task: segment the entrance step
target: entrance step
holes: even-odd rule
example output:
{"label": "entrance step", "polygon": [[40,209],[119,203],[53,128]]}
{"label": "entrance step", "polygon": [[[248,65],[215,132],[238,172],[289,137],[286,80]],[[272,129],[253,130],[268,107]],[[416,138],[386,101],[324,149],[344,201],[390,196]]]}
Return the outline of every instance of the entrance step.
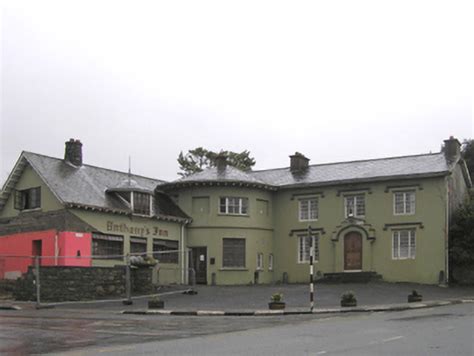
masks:
{"label": "entrance step", "polygon": [[375,281],[383,279],[381,275],[374,272],[342,272],[340,273],[325,273],[322,279],[318,280],[318,283],[367,283],[371,281]]}

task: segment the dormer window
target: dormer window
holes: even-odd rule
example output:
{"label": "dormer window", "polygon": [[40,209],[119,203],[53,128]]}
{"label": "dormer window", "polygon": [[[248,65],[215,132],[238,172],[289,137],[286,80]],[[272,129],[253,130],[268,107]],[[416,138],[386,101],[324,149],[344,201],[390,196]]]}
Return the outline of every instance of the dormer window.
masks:
{"label": "dormer window", "polygon": [[115,193],[122,201],[128,205],[133,214],[148,216],[151,216],[153,212],[153,208],[152,204],[153,200],[151,194],[146,192],[130,191],[115,191]]}
{"label": "dormer window", "polygon": [[131,205],[133,213],[143,215],[150,216],[151,214],[152,208],[151,204],[152,204],[151,194],[136,192],[132,192],[132,198]]}

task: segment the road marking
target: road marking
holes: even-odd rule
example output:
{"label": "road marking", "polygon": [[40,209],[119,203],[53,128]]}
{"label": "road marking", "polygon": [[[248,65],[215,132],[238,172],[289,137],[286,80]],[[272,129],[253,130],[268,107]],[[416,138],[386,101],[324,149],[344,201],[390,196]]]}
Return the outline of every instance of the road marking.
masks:
{"label": "road marking", "polygon": [[391,338],[385,339],[383,339],[382,342],[387,342],[397,340],[404,338],[403,336],[396,336]]}
{"label": "road marking", "polygon": [[317,352],[316,355],[320,355],[325,354],[328,352],[326,351],[319,351],[321,352]]}
{"label": "road marking", "polygon": [[129,345],[129,346],[114,347],[104,348],[99,350],[100,353],[123,351],[127,350],[131,350],[135,348],[134,344],[133,346]]}

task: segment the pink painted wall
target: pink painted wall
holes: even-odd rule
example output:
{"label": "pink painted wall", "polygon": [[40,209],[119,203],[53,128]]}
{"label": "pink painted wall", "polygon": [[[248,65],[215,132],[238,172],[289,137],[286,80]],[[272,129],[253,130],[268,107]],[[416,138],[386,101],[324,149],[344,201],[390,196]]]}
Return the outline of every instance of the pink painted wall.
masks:
{"label": "pink painted wall", "polygon": [[59,256],[67,256],[67,257],[59,259],[59,265],[68,266],[91,266],[91,235],[90,233],[64,232],[59,232]]}
{"label": "pink painted wall", "polygon": [[[91,233],[59,232],[55,230],[40,231],[14,234],[0,237],[0,278],[17,278],[27,271],[28,267],[34,263],[32,256],[34,252],[33,246],[35,241],[41,240],[41,265],[48,266],[60,265],[63,266],[91,266],[91,259],[87,257],[91,255]],[[56,237],[57,235],[58,256],[68,256],[56,258]],[[78,250],[81,256],[86,256],[86,258],[77,258]]]}

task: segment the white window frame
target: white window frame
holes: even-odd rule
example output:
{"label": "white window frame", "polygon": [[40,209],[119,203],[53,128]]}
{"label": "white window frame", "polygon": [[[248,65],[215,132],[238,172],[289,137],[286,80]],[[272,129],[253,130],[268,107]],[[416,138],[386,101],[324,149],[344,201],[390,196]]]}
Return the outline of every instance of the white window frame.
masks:
{"label": "white window frame", "polygon": [[[307,221],[317,221],[319,216],[319,201],[318,197],[313,197],[309,198],[303,198],[298,200],[298,217],[300,222]],[[314,202],[314,206],[312,210],[312,203],[310,202]],[[303,214],[304,212],[306,216],[306,217],[302,216]],[[307,204],[307,206],[303,207],[304,204]]]}
{"label": "white window frame", "polygon": [[262,271],[263,271],[264,267],[264,258],[263,253],[257,253],[257,270]]}
{"label": "white window frame", "polygon": [[[393,192],[393,214],[396,215],[413,215],[415,214],[416,206],[416,192],[412,190],[408,190],[410,191],[397,191]],[[397,212],[397,206],[396,202],[397,198],[397,195],[402,195],[402,200],[403,208],[401,212]],[[408,203],[411,205],[408,205],[410,207],[409,212],[407,208],[407,204]],[[408,198],[413,195],[413,199]]]}
{"label": "white window frame", "polygon": [[[392,252],[392,260],[399,260],[416,259],[416,234],[415,229],[402,229],[398,230],[392,230],[392,242],[391,246]],[[400,256],[401,234],[407,232],[407,256]]]}
{"label": "white window frame", "polygon": [[[308,254],[306,255],[307,246],[308,240],[308,235],[303,234],[297,236],[297,264],[305,264],[310,262],[310,251],[308,248]],[[313,262],[315,263],[319,261],[319,234],[312,234],[313,243],[313,247],[316,247],[313,257]],[[317,254],[315,253],[317,249]]]}
{"label": "white window frame", "polygon": [[[353,212],[352,217],[363,218],[365,217],[366,209],[365,199],[365,195],[363,194],[352,194],[344,196],[344,213],[346,218],[349,217],[348,208],[348,202],[349,198],[354,200],[353,206],[354,208]],[[359,214],[358,209],[358,202],[361,198],[363,200],[364,214]]]}
{"label": "white window frame", "polygon": [[274,260],[274,256],[273,254],[269,254],[268,269],[269,271],[273,271]]}
{"label": "white window frame", "polygon": [[[249,214],[249,199],[246,197],[236,197],[226,196],[224,197],[220,197],[219,200],[219,214],[232,215],[237,215],[248,216]],[[230,201],[231,199],[233,200],[238,199],[238,212],[229,212]],[[222,211],[223,204],[222,203],[222,199],[225,199],[225,211]],[[245,205],[246,210],[242,209],[244,208],[244,202],[246,202],[246,207]]]}

